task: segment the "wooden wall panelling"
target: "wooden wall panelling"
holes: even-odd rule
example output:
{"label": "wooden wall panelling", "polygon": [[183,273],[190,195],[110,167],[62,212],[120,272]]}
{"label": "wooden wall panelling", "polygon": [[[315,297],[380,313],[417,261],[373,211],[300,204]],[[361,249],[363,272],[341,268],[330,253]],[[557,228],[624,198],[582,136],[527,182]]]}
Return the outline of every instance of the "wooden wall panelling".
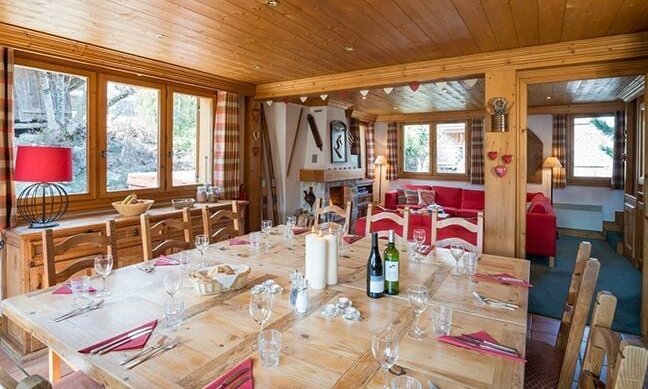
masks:
{"label": "wooden wall panelling", "polygon": [[245,170],[244,175],[244,186],[247,193],[249,203],[247,215],[246,232],[259,230],[262,217],[261,206],[262,189],[261,184],[263,173],[262,155],[263,156],[260,132],[261,114],[260,103],[250,98],[246,98],[245,104],[244,161]]}
{"label": "wooden wall panelling", "polygon": [[[641,336],[648,337],[648,244],[644,244],[648,239],[648,192],[645,188],[645,176],[648,171],[648,158],[644,158],[644,176],[643,199],[644,210],[639,214],[643,215],[643,228],[642,269],[642,291],[641,324]],[[644,92],[644,106],[643,121],[644,135],[648,127],[648,116],[645,111],[647,109],[645,106],[648,101],[648,87]],[[648,136],[644,136],[643,142],[644,142],[644,150],[648,150]],[[648,67],[644,73],[648,79]]]}
{"label": "wooden wall panelling", "polygon": [[[505,154],[513,155],[513,163],[506,165],[508,172],[504,177],[498,177],[494,170],[497,161],[485,160],[485,208],[484,212],[485,220],[484,249],[485,253],[512,257],[516,255],[516,225],[510,220],[516,220],[517,186],[521,159],[518,150],[518,111],[519,103],[515,70],[506,70],[508,71],[486,72],[486,101],[494,97],[504,97],[513,104],[509,112],[508,123],[509,132],[490,132],[491,120],[490,115],[486,115],[484,152],[497,151],[500,157]],[[526,186],[526,179],[522,179],[524,183]],[[526,171],[522,174],[526,178]]]}
{"label": "wooden wall panelling", "polygon": [[[516,182],[517,186],[516,190],[515,201],[516,224],[515,228],[516,250],[515,255],[519,258],[526,258],[526,204],[527,182],[528,166],[529,160],[525,157],[529,149],[527,115],[528,85],[518,79],[516,74],[514,82],[517,93],[514,101],[517,106],[516,112],[518,116],[516,122],[508,124],[511,130],[515,132],[517,152],[517,157],[516,171]],[[540,154],[540,160],[542,160],[542,154]]]}

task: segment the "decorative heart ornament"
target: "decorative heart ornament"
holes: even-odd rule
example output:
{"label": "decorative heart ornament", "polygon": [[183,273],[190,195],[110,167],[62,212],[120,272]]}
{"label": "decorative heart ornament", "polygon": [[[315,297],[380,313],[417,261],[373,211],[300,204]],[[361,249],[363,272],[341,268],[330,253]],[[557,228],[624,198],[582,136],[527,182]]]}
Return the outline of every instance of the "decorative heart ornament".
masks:
{"label": "decorative heart ornament", "polygon": [[283,99],[284,104],[288,104],[290,101],[290,99],[286,97],[286,98]]}
{"label": "decorative heart ornament", "polygon": [[409,86],[412,91],[415,92],[419,89],[420,85],[420,83],[415,81],[415,82],[410,83]]}
{"label": "decorative heart ornament", "polygon": [[502,155],[502,159],[505,163],[506,164],[510,164],[512,161],[514,156],[506,154],[508,155]]}
{"label": "decorative heart ornament", "polygon": [[506,166],[497,166],[494,168],[497,176],[501,178],[505,176],[507,174],[507,170]]}
{"label": "decorative heart ornament", "polygon": [[487,153],[489,160],[494,161],[498,156],[498,152],[494,151],[491,151]]}
{"label": "decorative heart ornament", "polygon": [[260,109],[256,108],[252,109],[252,116],[255,122],[258,122],[260,117]]}

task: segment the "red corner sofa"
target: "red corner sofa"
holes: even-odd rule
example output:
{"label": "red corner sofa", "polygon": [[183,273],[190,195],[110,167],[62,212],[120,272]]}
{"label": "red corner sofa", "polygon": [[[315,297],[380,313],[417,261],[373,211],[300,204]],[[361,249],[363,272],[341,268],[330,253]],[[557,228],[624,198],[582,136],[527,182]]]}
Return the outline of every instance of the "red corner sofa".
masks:
{"label": "red corner sofa", "polygon": [[[556,226],[556,215],[549,199],[541,193],[527,193],[526,253],[531,255],[546,256],[550,258],[550,266],[553,266],[556,250],[557,231]],[[477,212],[484,210],[484,191],[440,186],[420,185],[406,185],[405,189],[433,190],[435,194],[435,202],[444,208],[445,212],[452,216],[469,218],[477,216]],[[405,197],[397,190],[386,192],[384,208],[392,210],[407,207],[411,209],[419,209],[419,205],[399,203],[399,198]],[[412,216],[410,220],[410,232],[415,228],[430,228],[430,217]],[[356,224],[355,230],[357,234],[364,234],[364,218],[360,218]]]}

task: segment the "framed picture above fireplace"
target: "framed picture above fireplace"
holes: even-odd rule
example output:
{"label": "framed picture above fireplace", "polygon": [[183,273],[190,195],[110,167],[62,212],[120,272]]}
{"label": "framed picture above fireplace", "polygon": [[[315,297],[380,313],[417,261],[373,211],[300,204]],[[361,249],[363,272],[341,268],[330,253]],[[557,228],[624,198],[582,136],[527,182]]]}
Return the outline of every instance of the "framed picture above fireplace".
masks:
{"label": "framed picture above fireplace", "polygon": [[343,121],[335,120],[330,122],[330,134],[331,156],[331,163],[342,163],[347,162],[347,153],[348,143],[347,130],[347,126]]}

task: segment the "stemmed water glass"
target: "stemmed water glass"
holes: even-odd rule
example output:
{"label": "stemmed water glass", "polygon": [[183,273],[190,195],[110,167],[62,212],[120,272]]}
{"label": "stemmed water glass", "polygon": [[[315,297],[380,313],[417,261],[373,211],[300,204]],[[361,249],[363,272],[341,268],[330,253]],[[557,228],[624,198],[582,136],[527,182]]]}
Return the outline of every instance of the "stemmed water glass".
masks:
{"label": "stemmed water glass", "polygon": [[414,229],[413,234],[413,238],[416,243],[416,252],[417,256],[419,259],[422,257],[420,253],[421,253],[421,247],[424,242],[425,242],[426,237],[426,233],[424,229]]}
{"label": "stemmed water glass", "polygon": [[296,226],[297,220],[295,216],[287,216],[286,219],[284,230],[284,240],[286,241],[290,241],[294,238],[293,232],[293,228]]}
{"label": "stemmed water glass", "polygon": [[113,259],[112,255],[99,255],[95,257],[94,264],[94,268],[96,273],[102,277],[103,281],[103,290],[99,295],[104,297],[111,295],[106,286],[106,277],[111,273],[113,265]]}
{"label": "stemmed water glass", "polygon": [[204,257],[204,253],[208,247],[209,245],[209,238],[207,235],[203,234],[199,234],[195,236],[195,245],[198,251],[200,252],[201,256],[201,261],[199,266],[202,268],[206,267],[206,263]]}
{"label": "stemmed water glass", "polygon": [[414,310],[415,318],[414,326],[408,331],[408,336],[415,340],[421,340],[427,337],[427,335],[419,326],[421,314],[426,310],[429,297],[428,288],[423,285],[413,285],[407,288],[407,294],[408,300],[413,310]]}
{"label": "stemmed water glass", "polygon": [[297,222],[297,220],[295,216],[287,216],[286,219],[286,225],[291,229],[295,227]]}
{"label": "stemmed water glass", "polygon": [[[261,288],[257,289],[253,288],[250,293],[249,312],[254,321],[261,326],[260,334],[263,330],[264,325],[270,317],[272,312],[272,295],[265,290],[265,288]],[[253,344],[251,347],[254,352],[257,344]]]}
{"label": "stemmed water glass", "polygon": [[266,219],[267,220],[262,220],[261,225],[261,229],[262,231],[265,235],[266,245],[267,249],[270,245],[270,241],[269,234],[271,230],[273,225],[272,220]]}
{"label": "stemmed water glass", "polygon": [[179,292],[182,282],[182,276],[181,272],[177,271],[172,271],[165,274],[163,279],[164,287],[167,294],[173,299],[175,295]]}
{"label": "stemmed water glass", "polygon": [[453,275],[458,276],[462,275],[462,271],[459,265],[460,261],[465,253],[465,248],[461,243],[453,242],[450,246],[450,253],[454,258],[456,263],[451,273]]}
{"label": "stemmed water glass", "polygon": [[399,357],[400,352],[399,347],[399,340],[397,335],[391,328],[387,327],[387,328],[380,329],[373,334],[372,339],[372,352],[375,358],[379,363],[384,375],[384,388],[389,389],[387,378],[388,370],[395,364]]}

